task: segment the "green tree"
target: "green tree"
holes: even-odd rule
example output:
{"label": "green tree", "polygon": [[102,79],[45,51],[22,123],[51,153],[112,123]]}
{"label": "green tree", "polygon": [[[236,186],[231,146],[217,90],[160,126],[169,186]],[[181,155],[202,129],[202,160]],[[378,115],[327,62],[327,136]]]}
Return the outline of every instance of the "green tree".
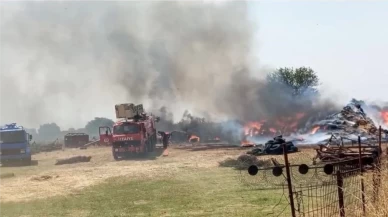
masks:
{"label": "green tree", "polygon": [[114,121],[110,119],[102,117],[95,117],[94,120],[89,121],[86,125],[85,128],[86,132],[90,135],[98,135],[99,133],[99,127],[104,126],[112,127],[114,123]]}
{"label": "green tree", "polygon": [[47,123],[39,126],[38,133],[40,139],[47,140],[52,140],[56,139],[61,136],[61,130],[59,126],[55,123]]}
{"label": "green tree", "polygon": [[310,68],[306,67],[300,67],[295,69],[291,68],[284,67],[286,68],[280,68],[275,71],[271,73],[267,76],[267,80],[269,84],[282,85],[291,91],[292,95],[296,96],[300,96],[307,93],[313,93],[318,94],[317,88],[319,85],[319,79],[316,72]]}

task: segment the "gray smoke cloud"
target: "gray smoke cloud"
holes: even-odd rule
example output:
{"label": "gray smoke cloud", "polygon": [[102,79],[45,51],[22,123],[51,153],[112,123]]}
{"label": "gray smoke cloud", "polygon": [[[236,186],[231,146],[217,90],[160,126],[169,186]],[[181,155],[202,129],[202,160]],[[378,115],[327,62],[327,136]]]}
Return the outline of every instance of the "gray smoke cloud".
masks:
{"label": "gray smoke cloud", "polygon": [[17,122],[26,125],[36,125],[47,122],[57,122],[60,126],[73,127],[81,127],[95,116],[107,116],[114,119],[114,104],[128,102],[143,103],[148,110],[156,111],[163,106],[174,113],[174,118],[180,119],[181,115],[186,109],[195,114],[212,118],[250,120],[266,118],[270,119],[279,115],[293,114],[297,111],[318,111],[322,109],[322,104],[317,105],[312,101],[296,101],[285,94],[284,87],[273,87],[264,82],[266,70],[259,70],[253,47],[254,37],[257,27],[248,17],[248,3],[240,1],[217,4],[198,2],[111,2],[102,1],[94,2],[10,2],[2,3],[1,28],[1,101],[0,114],[1,122]]}
{"label": "gray smoke cloud", "polygon": [[144,103],[149,108],[165,105],[177,112],[189,109],[199,112],[209,111],[220,112],[215,103],[220,92],[226,89],[236,68],[247,67],[254,28],[253,24],[248,21],[247,7],[245,2],[236,2],[213,5],[194,2],[22,2],[2,4],[1,39],[1,122],[17,121],[34,125],[44,122],[54,121],[62,125],[81,125],[95,116],[113,114],[113,104],[124,102]]}

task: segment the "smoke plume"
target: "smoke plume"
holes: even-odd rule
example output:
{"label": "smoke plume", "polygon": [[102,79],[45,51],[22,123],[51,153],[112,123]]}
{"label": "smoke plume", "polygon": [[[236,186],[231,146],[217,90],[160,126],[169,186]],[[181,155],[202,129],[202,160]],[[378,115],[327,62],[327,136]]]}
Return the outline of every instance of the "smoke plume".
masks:
{"label": "smoke plume", "polygon": [[243,120],[271,119],[280,115],[285,116],[299,112],[318,111],[322,110],[322,104],[317,105],[314,100],[296,100],[291,98],[284,87],[272,86],[264,81],[266,73],[258,68],[254,53],[253,44],[257,24],[251,22],[248,16],[247,3],[242,1],[217,4],[194,2],[115,2],[109,1],[85,2],[12,2],[2,3],[1,36],[1,105],[0,118],[2,123],[16,121],[24,125],[36,125],[46,122],[56,122],[61,126],[78,127],[97,116],[114,117],[113,104],[128,102],[143,103],[148,111],[156,111],[163,106],[174,113],[174,118],[179,118],[186,109],[195,114],[213,119],[234,119]]}

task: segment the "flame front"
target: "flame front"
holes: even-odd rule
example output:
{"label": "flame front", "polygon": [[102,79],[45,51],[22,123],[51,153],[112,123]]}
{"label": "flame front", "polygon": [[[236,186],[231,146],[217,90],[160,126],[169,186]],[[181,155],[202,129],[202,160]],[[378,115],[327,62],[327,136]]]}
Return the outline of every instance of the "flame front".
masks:
{"label": "flame front", "polygon": [[381,116],[385,125],[388,125],[388,111],[381,111]]}
{"label": "flame front", "polygon": [[275,120],[268,121],[266,120],[255,121],[247,122],[244,126],[244,138],[241,142],[241,146],[252,145],[253,143],[249,141],[249,137],[264,136],[275,136],[279,134],[283,134],[288,135],[296,132],[301,119],[305,117],[305,113],[297,113],[293,116],[285,117],[280,117]]}
{"label": "flame front", "polygon": [[200,142],[200,137],[199,137],[195,135],[191,135],[189,139],[189,142]]}
{"label": "flame front", "polygon": [[320,126],[317,126],[312,129],[310,134],[315,134],[320,128]]}
{"label": "flame front", "polygon": [[254,146],[254,143],[251,142],[246,140],[242,140],[241,142],[241,146],[244,147],[250,147]]}
{"label": "flame front", "polygon": [[247,136],[262,135],[269,135],[273,136],[279,133],[291,133],[296,131],[298,126],[299,122],[305,115],[304,113],[298,113],[293,116],[287,117],[281,117],[275,120],[271,121],[264,120],[253,122],[249,122],[245,124],[244,129],[245,134],[243,134]]}

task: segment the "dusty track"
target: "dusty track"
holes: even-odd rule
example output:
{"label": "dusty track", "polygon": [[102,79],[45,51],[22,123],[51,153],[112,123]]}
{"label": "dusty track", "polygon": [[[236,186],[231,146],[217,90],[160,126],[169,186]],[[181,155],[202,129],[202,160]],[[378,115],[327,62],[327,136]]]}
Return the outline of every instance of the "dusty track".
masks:
{"label": "dusty track", "polygon": [[[168,157],[158,156],[153,159],[138,159],[119,161],[114,161],[111,153],[111,149],[107,147],[101,147],[97,148],[91,148],[84,150],[76,149],[72,149],[47,153],[40,153],[33,156],[33,160],[37,162],[37,165],[22,167],[0,167],[1,173],[14,173],[16,177],[2,179],[0,185],[0,202],[17,201],[22,201],[48,197],[58,195],[70,195],[83,188],[103,182],[110,178],[121,176],[132,178],[149,178],[174,175],[180,172],[202,168],[218,167],[218,162],[228,157],[233,157],[245,151],[233,148],[222,148],[205,150],[203,149],[195,151],[190,149],[174,148],[170,148]],[[91,162],[56,166],[54,164],[57,159],[70,157],[77,155],[87,155],[92,156]]]}

